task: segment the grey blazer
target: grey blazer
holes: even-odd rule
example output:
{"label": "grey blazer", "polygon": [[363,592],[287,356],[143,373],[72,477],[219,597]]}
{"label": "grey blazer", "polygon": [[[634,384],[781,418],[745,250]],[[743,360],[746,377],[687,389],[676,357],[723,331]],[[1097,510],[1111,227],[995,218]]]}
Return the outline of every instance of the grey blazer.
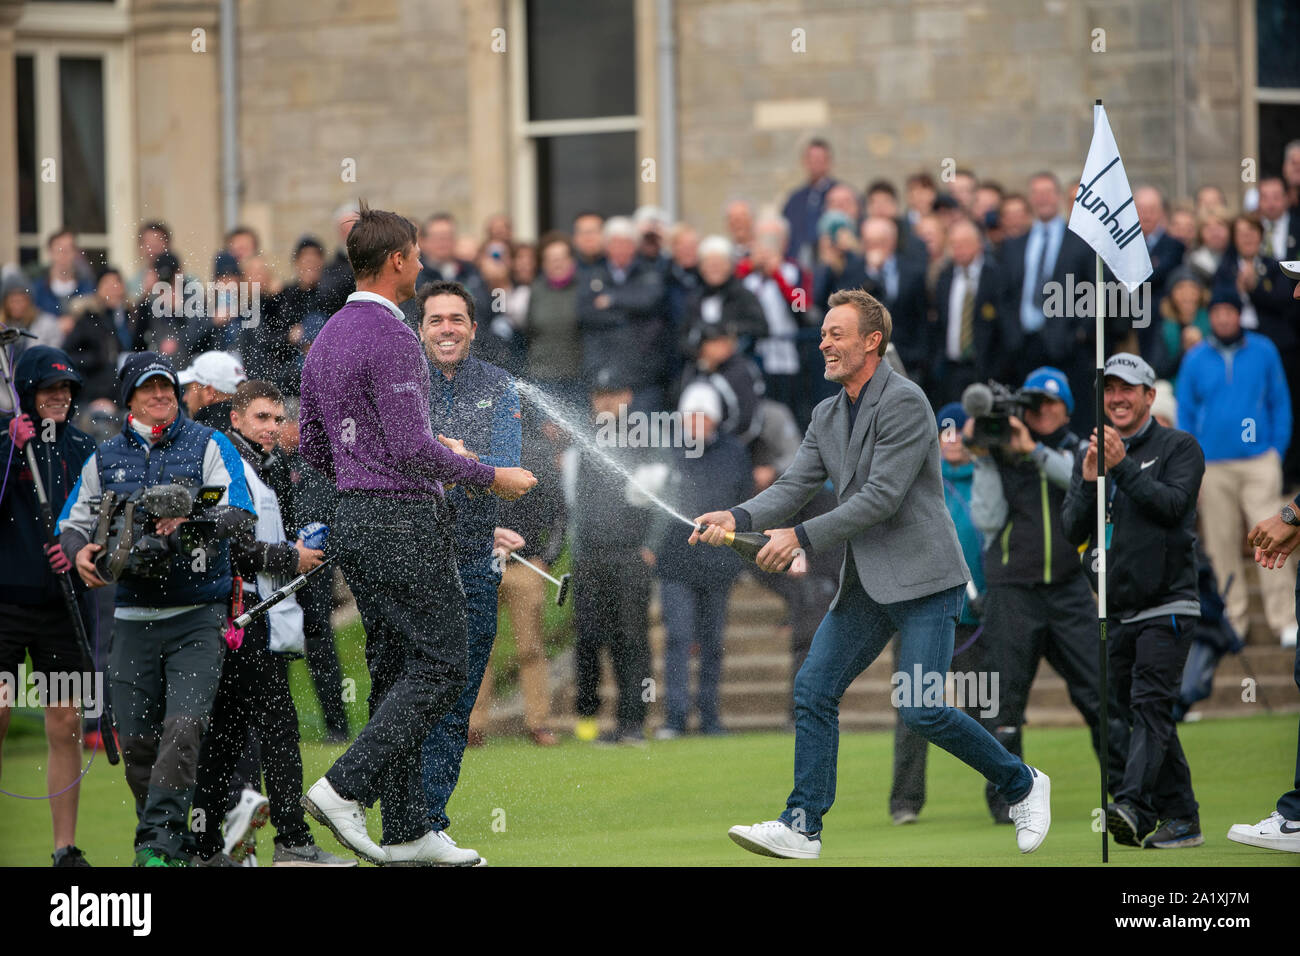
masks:
{"label": "grey blazer", "polygon": [[[921,388],[882,362],[864,389],[852,434],[849,430],[849,401],[845,389],[818,404],[793,463],[772,486],[740,505],[751,517],[754,531],[776,528],[798,511],[829,478],[838,496],[837,508],[803,523],[812,549],[819,552],[849,541],[863,589],[876,603],[885,604],[924,597],[963,584],[971,578],[943,494],[936,420]],[[845,572],[842,564],[839,591],[831,607],[835,607],[842,592]]]}

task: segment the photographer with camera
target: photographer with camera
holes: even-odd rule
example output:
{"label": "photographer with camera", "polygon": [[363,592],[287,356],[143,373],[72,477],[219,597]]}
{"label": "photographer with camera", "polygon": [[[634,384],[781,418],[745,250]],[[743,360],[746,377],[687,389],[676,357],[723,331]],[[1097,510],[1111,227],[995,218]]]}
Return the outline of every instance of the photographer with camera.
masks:
{"label": "photographer with camera", "polygon": [[[120,434],[108,440],[86,461],[59,518],[60,543],[88,587],[97,588],[116,578],[114,642],[108,660],[116,726],[120,735],[127,780],[136,802],[135,864],[141,866],[186,866],[181,854],[195,782],[197,755],[219,682],[228,605],[233,589],[227,538],[255,515],[239,454],[224,435],[179,414],[180,384],[168,358],[144,351],[128,358],[119,375],[120,405],[130,410]],[[209,490],[192,526],[194,504],[189,487]]]}
{"label": "photographer with camera", "polygon": [[[1000,676],[1001,698],[995,736],[1015,755],[1023,755],[1021,728],[1032,683],[1044,656],[1066,682],[1070,699],[1089,726],[1094,750],[1100,758],[1099,679],[1095,629],[1096,605],[1073,544],[1067,539],[1061,517],[1072,468],[1083,442],[1068,429],[1075,402],[1064,372],[1047,366],[1031,371],[1019,393],[993,388],[992,413],[969,419],[963,431],[975,461],[971,506],[974,523],[987,538],[983,561],[988,588],[983,614],[986,665]],[[1127,735],[1121,723],[1111,720],[1107,766],[1113,789],[1123,774]],[[987,387],[978,384],[968,389],[963,401],[968,412],[979,413],[978,391]],[[990,805],[998,822],[1009,822],[1003,806],[996,806],[990,787]],[[1008,412],[1018,408],[1024,419]]]}
{"label": "photographer with camera", "polygon": [[[14,384],[19,406],[0,432],[0,461],[7,462],[3,480],[8,489],[0,496],[0,745],[6,736],[13,700],[6,698],[7,678],[17,674],[29,652],[34,673],[46,676],[49,696],[42,701],[49,756],[47,774],[55,849],[54,866],[83,867],[89,865],[74,843],[81,772],[81,720],[77,699],[56,699],[52,692],[62,684],[54,675],[84,672],[83,654],[57,577],[71,570],[67,557],[46,538],[41,507],[24,449],[30,442],[35,452],[36,466],[51,508],[61,508],[72,478],[94,451],[94,440],[69,423],[82,380],[63,350],[36,344],[23,351],[14,370]],[[78,602],[88,633],[95,634],[85,600]],[[102,714],[104,700],[95,700]]]}

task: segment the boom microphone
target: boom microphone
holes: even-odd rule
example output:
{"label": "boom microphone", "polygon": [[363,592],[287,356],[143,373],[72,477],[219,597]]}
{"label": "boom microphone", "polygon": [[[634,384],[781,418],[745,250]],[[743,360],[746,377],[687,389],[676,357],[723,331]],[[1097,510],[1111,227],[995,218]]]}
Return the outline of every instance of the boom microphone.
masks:
{"label": "boom microphone", "polygon": [[179,484],[166,484],[151,487],[142,491],[140,498],[140,507],[151,516],[158,519],[189,517],[193,510],[194,502],[191,490]]}
{"label": "boom microphone", "polygon": [[976,382],[970,385],[962,392],[961,405],[968,417],[977,418],[986,416],[991,412],[994,402],[994,395],[988,385]]}

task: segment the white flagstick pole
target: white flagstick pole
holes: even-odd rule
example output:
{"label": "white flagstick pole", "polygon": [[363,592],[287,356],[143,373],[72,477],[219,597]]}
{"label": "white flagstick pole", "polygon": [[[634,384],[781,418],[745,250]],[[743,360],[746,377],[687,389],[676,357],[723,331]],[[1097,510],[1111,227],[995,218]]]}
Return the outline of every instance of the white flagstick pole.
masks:
{"label": "white flagstick pole", "polygon": [[[1107,552],[1106,525],[1107,489],[1103,434],[1104,415],[1105,315],[1106,297],[1103,290],[1103,261],[1098,253],[1095,257],[1096,346],[1096,379],[1095,388],[1097,443],[1097,531],[1096,536],[1098,583],[1099,677],[1100,710],[1099,719],[1099,762],[1101,767],[1102,863],[1108,862],[1108,837],[1105,817],[1108,798],[1108,769],[1109,761],[1108,726],[1107,580]],[[1095,105],[1102,106],[1099,98]]]}

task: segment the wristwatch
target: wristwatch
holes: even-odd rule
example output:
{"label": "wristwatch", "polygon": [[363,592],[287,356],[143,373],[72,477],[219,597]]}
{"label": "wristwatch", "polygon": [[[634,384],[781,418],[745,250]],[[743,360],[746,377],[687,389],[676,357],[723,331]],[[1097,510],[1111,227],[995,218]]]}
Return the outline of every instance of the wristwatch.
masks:
{"label": "wristwatch", "polygon": [[1282,521],[1287,524],[1293,526],[1300,526],[1300,515],[1299,517],[1291,504],[1287,504],[1281,509],[1280,516]]}

